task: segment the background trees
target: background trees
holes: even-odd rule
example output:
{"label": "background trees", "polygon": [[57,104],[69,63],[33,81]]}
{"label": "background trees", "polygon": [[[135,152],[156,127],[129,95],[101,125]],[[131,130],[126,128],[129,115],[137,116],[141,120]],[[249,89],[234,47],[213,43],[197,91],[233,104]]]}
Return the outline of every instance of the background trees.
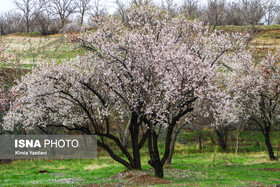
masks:
{"label": "background trees", "polygon": [[208,0],[207,6],[205,10],[205,19],[207,19],[207,23],[208,23],[212,26],[214,30],[217,25],[221,25],[225,16],[225,1],[221,0]]}
{"label": "background trees", "polygon": [[30,28],[33,20],[34,20],[34,14],[36,3],[34,0],[14,0],[14,2],[17,8],[22,12],[24,19],[26,27],[26,32],[28,33],[30,32]]}
{"label": "background trees", "polygon": [[244,21],[245,19],[246,24],[252,25],[253,29],[254,27],[254,26],[258,24],[260,21],[265,15],[271,7],[275,6],[275,4],[273,1],[269,0],[264,1],[258,0],[242,0],[240,1],[241,13],[242,14]]}
{"label": "background trees", "polygon": [[67,19],[74,13],[77,7],[76,8],[75,1],[73,0],[51,0],[46,3],[50,8],[52,12],[52,14],[58,16],[60,20],[61,26],[60,24],[60,28],[63,28],[66,23],[67,23]]}
{"label": "background trees", "polygon": [[[63,28],[66,23],[73,23],[77,22],[77,25],[83,25],[88,18],[93,17],[100,17],[104,18],[108,13],[115,15],[117,14],[121,16],[123,21],[127,22],[127,10],[131,8],[133,5],[140,6],[146,5],[154,1],[131,1],[117,0],[111,3],[115,5],[106,4],[98,0],[53,0],[49,1],[43,0],[36,1],[30,0],[16,0],[14,1],[18,11],[8,12],[1,13],[6,16],[3,23],[3,20],[1,26],[2,33],[7,34],[7,33],[37,31],[43,34],[48,34],[56,32]],[[225,1],[215,0],[210,0],[206,2],[195,0],[185,0],[180,3],[176,3],[172,0],[167,0],[157,4],[157,6],[169,12],[173,17],[178,15],[183,12],[190,19],[200,19],[206,24],[213,26],[213,28],[220,25],[250,25],[254,28],[257,24],[268,24],[268,25],[277,23],[277,16],[279,12],[279,3],[274,0],[268,0],[264,1],[256,0]],[[14,22],[21,22],[16,28],[13,24],[4,30],[5,25],[10,25],[8,20]],[[115,13],[109,6],[116,6]],[[20,16],[14,16],[20,13]],[[24,27],[21,23],[24,22]]]}
{"label": "background trees", "polygon": [[[85,16],[91,9],[92,8],[90,4],[91,0],[77,0],[79,1],[75,1],[75,6],[77,7],[77,11],[80,15],[80,25],[82,26],[84,22],[84,18]],[[99,0],[95,0],[95,2],[94,3],[98,5],[96,6],[94,6],[98,9],[100,7],[99,4]],[[98,10],[97,12],[99,12]]]}
{"label": "background trees", "polygon": [[187,17],[191,19],[195,19],[195,18],[200,16],[200,8],[198,2],[198,0],[184,0],[182,5],[181,8],[181,12],[185,13]]}

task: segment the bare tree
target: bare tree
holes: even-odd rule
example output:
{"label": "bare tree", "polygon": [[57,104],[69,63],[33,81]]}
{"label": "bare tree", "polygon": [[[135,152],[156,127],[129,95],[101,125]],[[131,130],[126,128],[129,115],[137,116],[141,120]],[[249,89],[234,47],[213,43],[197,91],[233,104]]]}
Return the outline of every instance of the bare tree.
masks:
{"label": "bare tree", "polygon": [[235,151],[236,155],[238,155],[239,149],[239,138],[242,131],[244,130],[245,124],[242,120],[241,118],[241,123],[240,121],[237,125],[236,123],[235,139],[236,137],[236,147]]}
{"label": "bare tree", "polygon": [[265,20],[267,24],[267,25],[271,25],[276,16],[278,11],[280,10],[279,3],[278,4],[275,0],[271,0],[268,5],[267,12],[265,16]]}
{"label": "bare tree", "polygon": [[273,21],[274,24],[280,24],[280,11],[279,11]]}
{"label": "bare tree", "polygon": [[50,8],[52,11],[53,15],[57,15],[59,17],[61,24],[61,28],[63,28],[66,23],[68,18],[74,13],[75,13],[76,8],[75,1],[73,0],[49,0],[49,2],[47,3]]}
{"label": "bare tree", "polygon": [[174,0],[162,0],[162,1],[161,5],[163,9],[169,12],[172,17],[175,17],[177,14],[177,6],[174,2]]}
{"label": "bare tree", "polygon": [[50,8],[46,2],[45,0],[39,0],[38,2],[38,6],[37,6],[35,11],[34,12],[34,22],[36,26],[36,28],[42,35],[46,35],[49,34],[50,27],[51,21],[51,12]]}
{"label": "bare tree", "polygon": [[128,3],[130,4],[126,4],[124,0],[115,0],[114,3],[116,6],[116,13],[121,17],[123,22],[126,23],[128,22],[127,11],[128,8],[129,10],[129,7],[136,6],[138,7],[148,5],[152,3],[152,0],[132,0]]}
{"label": "bare tree", "polygon": [[225,15],[225,1],[223,0],[208,0],[207,6],[205,12],[205,16],[206,22],[213,26],[213,28],[214,30],[217,25],[221,25]]}
{"label": "bare tree", "polygon": [[104,17],[107,13],[106,14],[106,10],[105,6],[102,5],[100,0],[94,0],[93,3],[92,7],[90,12],[91,16],[99,18],[100,17]]}
{"label": "bare tree", "polygon": [[1,39],[3,34],[4,36],[5,32],[5,31],[8,26],[6,17],[4,13],[3,12],[0,16],[0,35]]}
{"label": "bare tree", "polygon": [[207,117],[206,117],[201,114],[197,115],[195,120],[191,123],[188,126],[189,129],[196,132],[197,133],[197,137],[199,146],[199,150],[200,154],[202,152],[203,142],[203,136],[206,128],[210,127],[213,121],[213,119],[211,115],[210,115]]}
{"label": "bare tree", "polygon": [[5,13],[4,14],[4,15],[6,26],[4,30],[4,33],[7,34],[19,32],[25,32],[25,23],[24,19],[21,14],[15,11],[9,11]]}
{"label": "bare tree", "polygon": [[225,19],[223,24],[228,25],[242,25],[244,24],[244,20],[242,16],[240,4],[237,2],[228,2],[226,5],[226,12]]}
{"label": "bare tree", "polygon": [[187,17],[189,17],[191,19],[196,19],[194,18],[198,16],[199,7],[198,0],[184,0],[182,7],[181,6],[181,11],[187,15]]}
{"label": "bare tree", "polygon": [[115,0],[115,3],[117,7],[117,14],[119,14],[121,16],[123,23],[127,23],[127,16],[126,7],[124,3],[120,0]]}
{"label": "bare tree", "polygon": [[273,0],[240,0],[241,12],[246,24],[250,24],[251,25],[253,30],[254,30],[256,24],[257,25],[259,23],[269,10],[273,10],[272,9],[275,5]]}
{"label": "bare tree", "polygon": [[[76,8],[77,6],[77,11],[80,15],[80,25],[83,25],[84,21],[84,18],[88,11],[90,11],[91,7],[90,2],[91,4],[91,0],[76,0],[75,3]],[[97,4],[95,3],[99,4],[99,0],[94,0],[94,4]]]}
{"label": "bare tree", "polygon": [[30,31],[31,24],[34,17],[34,12],[36,4],[37,3],[33,0],[14,0],[14,4],[16,5],[17,9],[19,9],[23,14],[24,19],[26,26],[26,32],[29,33]]}
{"label": "bare tree", "polygon": [[139,7],[140,6],[148,5],[153,2],[151,1],[153,0],[132,0],[131,2],[132,6],[133,4]]}

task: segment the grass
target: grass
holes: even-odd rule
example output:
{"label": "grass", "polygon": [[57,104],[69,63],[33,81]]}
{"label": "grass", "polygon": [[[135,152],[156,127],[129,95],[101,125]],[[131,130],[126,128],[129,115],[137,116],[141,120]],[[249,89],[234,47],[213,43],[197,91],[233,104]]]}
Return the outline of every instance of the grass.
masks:
{"label": "grass", "polygon": [[[204,153],[198,153],[198,148],[196,144],[196,138],[197,134],[194,132],[186,132],[181,134],[178,140],[183,143],[177,143],[172,165],[166,165],[164,170],[166,179],[172,182],[165,186],[186,185],[209,186],[222,186],[267,185],[280,184],[280,178],[279,174],[280,168],[280,161],[270,161],[263,143],[263,136],[260,132],[254,131],[243,131],[240,136],[240,143],[244,150],[236,155],[234,152],[234,146],[235,140],[233,137],[234,131],[231,132],[230,139],[230,148],[228,153],[219,152],[219,148],[210,143],[208,135],[211,132],[206,129],[204,139]],[[119,185],[123,184],[126,179],[118,179],[111,177],[127,169],[112,159],[104,150],[98,150],[98,158],[94,160],[17,160],[10,164],[0,165],[0,186],[20,186],[24,185],[31,186],[55,186],[59,185],[68,186],[73,186],[89,184],[110,184]],[[143,172],[154,175],[150,165],[148,165],[149,156],[147,146],[141,150]],[[279,132],[273,132],[271,138],[273,143],[279,142]],[[252,142],[260,141],[261,149],[250,149]],[[160,141],[159,146],[161,156],[163,153],[164,144]],[[64,182],[68,179],[77,179],[71,183]],[[39,173],[38,170],[47,170],[47,173]],[[212,137],[216,140],[216,136]]]}
{"label": "grass", "polygon": [[[76,178],[83,179],[82,182],[85,183],[106,183],[109,177],[125,169],[124,167],[118,164],[114,163],[108,163],[111,159],[107,157],[103,157],[102,159],[94,160],[28,160],[22,160],[16,161],[10,164],[4,165],[1,166],[0,177],[0,184],[3,186],[12,186],[31,185],[44,186],[58,184],[62,184],[56,181],[60,179],[71,178]],[[38,170],[47,170],[49,173],[39,173]],[[110,169],[107,168],[110,167]],[[103,171],[106,170],[106,172]]]}
{"label": "grass", "polygon": [[[44,60],[49,60],[56,59],[60,61],[64,59],[70,59],[75,57],[80,54],[83,54],[85,51],[81,49],[79,50],[72,50],[68,43],[65,40],[64,35],[60,34],[45,36],[40,36],[40,33],[36,32],[32,33],[17,33],[9,35],[3,37],[3,41],[10,46],[6,52],[6,56],[12,55],[14,59],[29,68]],[[265,48],[271,49],[280,46],[280,25],[259,25],[255,27],[259,33],[252,42],[252,46],[262,49]],[[225,26],[217,26],[216,29],[221,30],[228,32],[250,32],[252,26],[236,26],[229,25]],[[6,67],[4,63],[0,63],[0,68]]]}
{"label": "grass", "polygon": [[[280,47],[280,25],[256,25],[255,28],[257,33],[252,42],[251,43],[251,47],[256,48],[262,49],[269,48],[267,49],[272,49],[276,47]],[[222,30],[226,32],[236,32],[247,33],[251,33],[252,27],[250,26],[241,26],[228,25],[224,26],[217,26],[216,29],[218,30]]]}
{"label": "grass", "polygon": [[[165,178],[171,181],[172,185],[178,184],[185,185],[189,184],[203,186],[211,186],[215,185],[224,186],[235,186],[255,184],[270,185],[280,183],[280,178],[279,174],[280,162],[272,162],[268,160],[266,153],[260,152],[259,153],[241,154],[237,156],[233,154],[219,153],[189,154],[174,154],[173,165],[165,167]],[[95,160],[19,160],[12,163],[0,166],[0,184],[3,186],[19,186],[23,185],[40,186],[67,185],[71,186],[81,184],[98,184],[119,183],[124,181],[113,179],[110,177],[126,169],[121,165],[113,161],[110,157],[105,156],[101,156]],[[145,156],[142,162],[143,171],[152,174],[149,166],[147,163],[149,157]],[[64,179],[68,179],[71,178],[80,179],[70,184],[57,181]],[[47,170],[47,173],[39,173],[38,170]]]}
{"label": "grass", "polygon": [[40,32],[33,32],[29,33],[16,33],[12,35],[23,37],[37,37],[41,36]]}
{"label": "grass", "polygon": [[[66,59],[70,59],[76,57],[76,56],[84,53],[84,50],[80,49],[72,50],[70,45],[67,42],[64,35],[60,34],[47,36],[41,36],[35,33],[29,33],[27,34],[21,33],[17,34],[8,35],[3,37],[3,41],[8,44],[8,48],[4,55],[7,57],[11,55],[11,58],[18,62],[27,68],[30,68],[42,61],[55,59],[59,61]],[[7,67],[6,63],[0,62],[0,68]]]}
{"label": "grass", "polygon": [[[242,131],[240,135],[239,136],[239,152],[243,153],[252,152],[264,151],[266,150],[265,139],[263,135],[260,131]],[[178,137],[178,141],[182,143],[177,145],[177,149],[176,151],[180,152],[184,151],[190,153],[197,153],[199,152],[198,147],[198,137],[197,132],[185,132],[187,133],[183,133]],[[206,152],[211,153],[215,152],[220,151],[220,147],[217,145],[218,141],[217,138],[216,133],[212,133],[212,136],[216,143],[216,145],[212,145],[214,144],[211,142],[210,136],[211,132],[209,130],[205,130],[203,138],[203,151]],[[276,154],[277,154],[279,148],[280,142],[280,132],[278,131],[274,131],[272,132],[271,133],[271,142]],[[236,135],[235,137],[236,132],[234,131],[230,131],[229,136],[228,147],[228,151],[234,153],[236,148]]]}
{"label": "grass", "polygon": [[[217,31],[218,30],[221,30],[233,32],[247,32],[251,31],[252,27],[253,26],[240,26],[230,25],[227,25],[223,26],[216,26]],[[256,30],[261,31],[266,31],[271,30],[280,29],[280,25],[256,25],[255,28]]]}

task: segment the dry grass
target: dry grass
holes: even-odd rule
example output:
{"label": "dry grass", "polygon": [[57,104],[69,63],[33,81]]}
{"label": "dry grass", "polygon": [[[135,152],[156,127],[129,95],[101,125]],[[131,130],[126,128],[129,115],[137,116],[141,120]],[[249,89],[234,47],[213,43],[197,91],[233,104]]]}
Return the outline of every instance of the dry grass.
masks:
{"label": "dry grass", "polygon": [[110,166],[109,164],[100,164],[102,165],[94,164],[90,164],[92,165],[88,165],[84,167],[84,170],[90,171],[94,171],[93,170],[107,167],[111,167]]}
{"label": "dry grass", "polygon": [[67,46],[68,48],[62,52],[69,51],[69,48],[66,43],[63,35],[52,35],[48,36],[32,37],[25,37],[14,35],[3,36],[3,41],[7,44],[8,48],[5,54],[6,58],[7,57],[11,55],[13,59],[15,59],[22,64],[36,64],[40,61],[45,60],[49,58],[57,53],[61,53],[58,50],[62,48],[66,49]]}

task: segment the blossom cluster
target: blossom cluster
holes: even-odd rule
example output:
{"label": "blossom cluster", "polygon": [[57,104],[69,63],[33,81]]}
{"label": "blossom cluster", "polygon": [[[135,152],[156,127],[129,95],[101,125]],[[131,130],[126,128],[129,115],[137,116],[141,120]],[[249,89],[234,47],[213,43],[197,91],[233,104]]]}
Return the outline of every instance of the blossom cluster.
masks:
{"label": "blossom cluster", "polygon": [[[26,128],[32,128],[36,126],[45,126],[49,124],[62,124],[66,126],[77,126],[82,127],[91,124],[103,124],[108,116],[122,120],[131,112],[135,112],[142,119],[148,120],[149,124],[167,126],[174,123],[179,123],[182,119],[188,121],[193,117],[189,113],[193,112],[202,113],[206,116],[213,113],[214,123],[219,124],[238,121],[237,114],[241,113],[241,108],[245,106],[237,105],[241,99],[249,97],[241,94],[241,89],[246,90],[244,82],[252,81],[256,84],[249,87],[260,90],[274,89],[267,85],[267,88],[261,87],[267,84],[266,76],[272,76],[272,73],[265,73],[265,65],[269,60],[264,60],[259,71],[264,71],[262,78],[250,77],[243,76],[245,71],[251,71],[251,68],[246,69],[247,62],[253,64],[252,55],[245,47],[246,37],[238,33],[229,34],[216,31],[209,31],[200,21],[187,19],[183,15],[173,18],[167,13],[159,10],[154,7],[148,7],[132,8],[128,13],[128,21],[125,25],[119,18],[109,17],[106,21],[95,23],[97,30],[86,30],[70,38],[75,45],[83,47],[89,51],[85,56],[59,63],[55,61],[51,62],[43,62],[20,82],[12,91],[22,93],[16,100],[17,105],[13,107],[5,117],[5,128],[12,129],[18,122]],[[236,77],[240,77],[242,72],[242,79],[235,86]],[[261,86],[257,86],[258,81],[263,82]],[[247,89],[248,94],[253,90]],[[234,93],[236,88],[238,94]]]}

